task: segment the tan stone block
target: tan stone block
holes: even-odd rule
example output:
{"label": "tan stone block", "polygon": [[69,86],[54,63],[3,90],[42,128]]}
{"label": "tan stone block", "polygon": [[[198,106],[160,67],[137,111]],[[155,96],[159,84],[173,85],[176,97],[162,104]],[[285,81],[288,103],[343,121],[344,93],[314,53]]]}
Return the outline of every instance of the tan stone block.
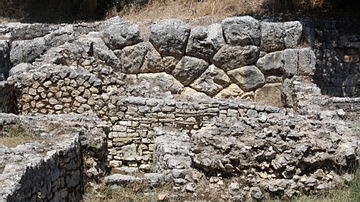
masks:
{"label": "tan stone block", "polygon": [[31,87],[35,88],[35,89],[39,87],[40,85],[41,84],[37,81],[35,81]]}
{"label": "tan stone block", "polygon": [[52,98],[49,99],[49,104],[51,105],[55,105],[59,103],[60,102],[56,99]]}
{"label": "tan stone block", "polygon": [[36,89],[32,88],[29,88],[29,93],[28,94],[33,96],[37,95],[37,93]]}
{"label": "tan stone block", "polygon": [[27,102],[31,102],[29,101],[33,100],[33,97],[27,94],[23,94],[22,96],[22,100],[27,103]]}
{"label": "tan stone block", "polygon": [[283,106],[281,96],[281,90],[282,84],[280,83],[270,83],[272,84],[267,84],[261,88],[255,91],[255,102],[262,104],[272,105],[274,106],[281,107]]}
{"label": "tan stone block", "polygon": [[91,93],[89,89],[85,89],[83,95],[84,98],[90,98],[91,97]]}
{"label": "tan stone block", "polygon": [[38,108],[38,109],[46,106],[45,105],[45,104],[41,102],[37,102],[36,104],[36,108]]}
{"label": "tan stone block", "polygon": [[47,81],[43,83],[43,86],[47,88],[49,88],[52,84],[52,82],[51,81]]}

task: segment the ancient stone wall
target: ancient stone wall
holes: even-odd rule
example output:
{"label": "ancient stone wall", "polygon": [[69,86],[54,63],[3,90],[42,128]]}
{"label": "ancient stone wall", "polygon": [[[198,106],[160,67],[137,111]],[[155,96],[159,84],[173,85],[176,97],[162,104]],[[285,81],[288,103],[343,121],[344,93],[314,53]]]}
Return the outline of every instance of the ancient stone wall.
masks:
{"label": "ancient stone wall", "polygon": [[316,42],[314,47],[317,59],[316,65],[316,69],[314,77],[314,81],[321,89],[322,93],[333,96],[350,97],[360,97],[360,54],[359,49],[360,47],[359,24],[357,20],[338,20],[320,20],[314,21],[315,34]]}
{"label": "ancient stone wall", "polygon": [[[179,191],[180,195],[190,193],[200,194],[210,189],[215,194],[224,193],[224,199],[242,200],[249,197],[261,200],[264,192],[280,196],[291,197],[303,189],[309,193],[331,188],[347,179],[337,173],[339,169],[347,170],[357,163],[358,138],[350,129],[346,122],[347,109],[328,109],[332,106],[311,80],[315,70],[316,58],[312,47],[314,40],[306,24],[297,21],[287,22],[262,22],[248,16],[227,18],[220,23],[207,26],[193,27],[180,20],[163,20],[146,27],[150,34],[148,38],[143,37],[138,26],[116,17],[101,23],[74,25],[27,25],[11,24],[2,29],[11,44],[10,60],[13,65],[6,83],[14,93],[17,112],[22,115],[55,114],[84,114],[92,124],[92,117],[100,118],[103,122],[98,126],[84,126],[85,130],[80,137],[85,169],[84,177],[98,181],[108,170],[107,166],[117,169],[126,169],[157,173],[145,176],[150,183],[167,180],[174,181],[174,191]],[[109,184],[125,182],[123,178],[119,179],[109,176],[104,180]],[[98,137],[87,133],[91,130],[102,131]],[[35,32],[25,33],[24,27],[34,28]],[[106,127],[106,134],[102,130],[100,126]],[[70,126],[78,126],[70,121]],[[138,179],[132,176],[125,179]]]}
{"label": "ancient stone wall", "polygon": [[[39,116],[35,118],[18,116],[6,114],[0,114],[0,121],[1,137],[18,136],[19,139],[28,137],[32,137],[26,143],[17,145],[16,147],[7,147],[1,144],[0,151],[0,201],[79,201],[82,197],[84,190],[85,180],[98,180],[99,172],[105,172],[104,167],[103,160],[99,159],[94,154],[88,155],[92,152],[100,153],[105,151],[101,149],[106,141],[102,141],[106,136],[102,130],[100,124],[96,123],[96,128],[92,125],[94,120],[81,116]],[[105,152],[101,158],[104,158]]]}

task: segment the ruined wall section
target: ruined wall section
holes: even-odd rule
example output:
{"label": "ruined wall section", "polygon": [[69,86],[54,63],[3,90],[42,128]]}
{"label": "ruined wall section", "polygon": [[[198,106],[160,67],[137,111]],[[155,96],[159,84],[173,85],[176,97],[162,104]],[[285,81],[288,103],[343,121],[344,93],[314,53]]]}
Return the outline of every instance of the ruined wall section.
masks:
{"label": "ruined wall section", "polygon": [[316,69],[314,77],[314,82],[321,88],[321,92],[326,95],[342,97],[360,97],[360,54],[359,50],[360,46],[359,23],[356,19],[350,20],[340,19],[338,20],[318,20],[314,21],[314,25],[315,33],[314,37],[317,41],[314,45],[314,49],[316,53],[317,62],[316,63]]}
{"label": "ruined wall section", "polygon": [[105,163],[106,151],[103,146],[106,146],[106,135],[103,130],[101,122],[96,118],[79,115],[41,116],[33,117],[19,116],[7,114],[0,114],[0,125],[2,138],[19,135],[23,138],[29,136],[31,140],[13,147],[1,145],[0,152],[0,201],[79,201],[82,197],[86,182],[96,181],[107,172]]}

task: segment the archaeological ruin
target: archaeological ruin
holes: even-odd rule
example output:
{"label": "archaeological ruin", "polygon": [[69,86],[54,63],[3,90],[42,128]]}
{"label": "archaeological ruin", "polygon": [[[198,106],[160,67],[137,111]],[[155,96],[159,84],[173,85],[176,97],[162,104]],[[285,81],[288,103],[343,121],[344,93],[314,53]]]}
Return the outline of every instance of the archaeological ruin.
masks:
{"label": "archaeological ruin", "polygon": [[337,31],[336,21],[314,22],[307,18],[285,22],[268,19],[258,19],[248,16],[226,18],[218,22],[200,18],[197,22],[172,19],[158,21],[149,25],[140,25],[115,17],[102,22],[68,24],[12,23],[0,24],[0,133],[4,137],[19,127],[29,135],[36,136],[39,140],[26,142],[13,148],[0,145],[0,201],[80,201],[85,187],[95,183],[104,183],[110,186],[139,182],[155,187],[172,182],[173,192],[168,194],[167,201],[173,201],[186,196],[197,200],[205,197],[226,201],[263,200],[266,195],[288,200],[300,193],[315,193],[331,189],[351,181],[353,174],[351,170],[357,166],[359,141],[357,117],[360,111],[359,36]]}

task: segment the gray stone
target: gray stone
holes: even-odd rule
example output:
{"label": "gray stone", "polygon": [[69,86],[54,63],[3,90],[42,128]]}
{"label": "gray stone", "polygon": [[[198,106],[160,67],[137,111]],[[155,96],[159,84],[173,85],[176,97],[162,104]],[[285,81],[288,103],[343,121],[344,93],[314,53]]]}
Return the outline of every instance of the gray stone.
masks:
{"label": "gray stone", "polygon": [[108,65],[114,68],[118,68],[122,65],[120,61],[114,53],[108,48],[104,42],[100,37],[100,35],[93,33],[89,33],[89,34],[77,40],[82,46],[85,49],[86,53],[99,59],[103,61]]}
{"label": "gray stone", "polygon": [[107,184],[120,184],[118,185],[128,184],[132,183],[136,181],[136,177],[129,175],[117,174],[114,174],[104,177],[104,182]]}
{"label": "gray stone", "polygon": [[121,55],[122,61],[122,72],[127,73],[145,73],[150,72],[154,73],[163,71],[164,67],[162,59],[160,55],[149,42],[143,42],[133,46],[129,46],[124,48],[122,51]]}
{"label": "gray stone", "polygon": [[263,199],[263,195],[261,189],[258,187],[252,187],[251,186],[250,191],[252,198],[254,198],[256,200],[261,200]]}
{"label": "gray stone", "polygon": [[241,97],[244,93],[244,92],[237,84],[233,83],[227,87],[225,88],[216,95],[215,98],[229,98],[234,97],[232,98]]}
{"label": "gray stone", "polygon": [[316,58],[314,51],[309,48],[302,48],[304,49],[300,49],[298,53],[299,55],[299,59],[298,63],[299,65],[298,70],[300,75],[307,76],[313,76],[315,72]]}
{"label": "gray stone", "polygon": [[217,66],[225,71],[227,71],[238,68],[244,66],[252,64],[258,60],[260,52],[260,48],[256,46],[237,46],[225,45],[217,52],[211,60],[211,62]]}
{"label": "gray stone", "polygon": [[114,50],[115,49],[119,49],[129,45],[132,45],[143,41],[143,38],[141,37],[139,27],[136,25],[132,25],[129,23],[124,21],[120,18],[117,16],[106,21],[105,23],[105,27],[102,33],[104,38],[104,42],[108,45],[110,49]]}
{"label": "gray stone", "polygon": [[226,18],[226,19],[222,21],[222,26],[226,42],[229,44],[238,45],[259,45],[260,43],[260,26],[259,22],[255,19],[249,16],[243,16],[241,17],[236,17]]}
{"label": "gray stone", "polygon": [[174,19],[170,19],[168,20],[163,20],[153,24],[150,27],[151,34],[149,40],[153,45],[158,52],[162,55],[167,55],[180,56],[184,55],[189,35],[190,35],[190,26],[180,20]]}
{"label": "gray stone", "polygon": [[213,24],[207,27],[200,26],[192,29],[190,35],[188,43],[186,50],[186,54],[192,56],[201,58],[206,59],[210,59],[225,43],[223,36],[223,34],[221,24]]}
{"label": "gray stone", "polygon": [[192,81],[199,77],[208,67],[208,63],[204,60],[198,58],[186,56],[181,59],[172,72],[172,75],[185,86],[189,85]]}
{"label": "gray stone", "polygon": [[25,72],[26,72],[32,69],[34,67],[29,63],[21,63],[17,65],[13,67],[12,67],[9,73],[10,77],[11,76]]}
{"label": "gray stone", "polygon": [[64,27],[63,27],[45,36],[44,35],[45,44],[47,48],[48,49],[52,47],[56,47],[62,45],[67,42],[71,42],[75,40],[75,36],[74,32],[73,25],[68,25]]}
{"label": "gray stone", "polygon": [[283,51],[279,51],[275,52],[267,54],[263,57],[259,58],[259,59],[256,64],[257,67],[265,74],[281,74],[283,69]]}
{"label": "gray stone", "polygon": [[159,186],[165,183],[166,183],[166,179],[164,174],[158,173],[145,173],[143,177],[144,181],[146,182],[148,186],[154,187]]}
{"label": "gray stone", "polygon": [[156,92],[164,92],[169,91],[173,94],[178,94],[182,92],[184,88],[184,86],[177,80],[172,76],[163,72],[164,73],[157,73],[139,74],[138,77],[140,83],[145,85],[147,87],[145,88],[153,89],[155,93]]}
{"label": "gray stone", "polygon": [[42,37],[49,33],[50,29],[50,28],[48,24],[38,23],[30,23],[32,24],[24,23],[8,23],[8,28],[11,33],[10,41],[21,40],[30,40],[35,38]]}
{"label": "gray stone", "polygon": [[283,70],[284,74],[286,77],[290,77],[294,76],[298,74],[298,50],[296,49],[286,49],[283,54],[283,63],[284,61]]}
{"label": "gray stone", "polygon": [[261,71],[255,66],[246,66],[244,67],[232,70],[228,72],[227,72],[229,76],[242,90],[246,91],[250,91],[263,86],[265,83],[265,78]]}
{"label": "gray stone", "polygon": [[229,85],[231,80],[230,79],[224,71],[218,68],[214,65],[211,65],[203,74],[190,85],[191,87],[208,95],[213,96],[223,89],[225,87]]}
{"label": "gray stone", "polygon": [[286,22],[284,23],[285,33],[284,41],[286,49],[287,48],[296,48],[299,44],[302,34],[303,29],[302,28],[302,24],[298,21],[293,21],[289,22]]}
{"label": "gray stone", "polygon": [[10,59],[12,64],[15,65],[25,62],[25,63],[29,63],[33,62],[36,58],[43,54],[46,49],[45,41],[44,38],[36,38],[32,40],[17,41],[13,41],[11,46]]}
{"label": "gray stone", "polygon": [[261,25],[261,48],[263,51],[270,52],[282,50],[285,48],[284,39],[285,35],[284,24],[282,23],[266,22],[262,22]]}

